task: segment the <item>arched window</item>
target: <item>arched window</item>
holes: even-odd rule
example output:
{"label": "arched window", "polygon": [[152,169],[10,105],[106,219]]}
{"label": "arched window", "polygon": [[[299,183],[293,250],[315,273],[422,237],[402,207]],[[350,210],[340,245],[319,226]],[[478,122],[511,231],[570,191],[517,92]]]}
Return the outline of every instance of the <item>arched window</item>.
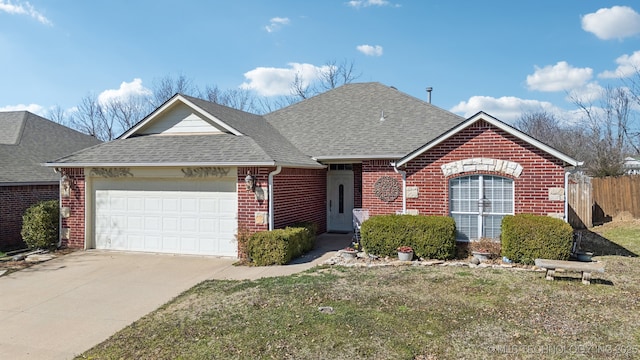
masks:
{"label": "arched window", "polygon": [[456,222],[457,240],[474,240],[483,237],[499,239],[501,222],[503,217],[514,213],[514,187],[512,179],[497,176],[483,175],[472,175],[450,179],[449,184],[450,213]]}

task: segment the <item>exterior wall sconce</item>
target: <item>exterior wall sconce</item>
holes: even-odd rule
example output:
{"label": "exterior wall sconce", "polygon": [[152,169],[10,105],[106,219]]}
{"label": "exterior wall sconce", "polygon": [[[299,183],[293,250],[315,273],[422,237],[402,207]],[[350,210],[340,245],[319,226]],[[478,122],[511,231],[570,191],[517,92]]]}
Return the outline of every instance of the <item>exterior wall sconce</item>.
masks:
{"label": "exterior wall sconce", "polygon": [[245,176],[245,180],[246,190],[248,191],[255,192],[256,180],[256,179],[249,171],[246,177]]}

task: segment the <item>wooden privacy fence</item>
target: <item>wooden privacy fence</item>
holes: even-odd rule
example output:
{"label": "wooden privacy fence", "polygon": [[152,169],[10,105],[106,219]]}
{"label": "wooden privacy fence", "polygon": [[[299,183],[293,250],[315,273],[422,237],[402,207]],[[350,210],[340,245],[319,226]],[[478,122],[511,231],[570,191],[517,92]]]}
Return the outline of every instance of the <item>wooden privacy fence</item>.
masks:
{"label": "wooden privacy fence", "polygon": [[640,218],[640,175],[628,175],[619,177],[595,178],[592,179],[592,187],[594,203],[593,210],[593,224],[599,224],[615,220],[624,220]]}
{"label": "wooden privacy fence", "polygon": [[618,177],[592,178],[582,174],[570,174],[567,191],[568,197],[568,221],[575,228],[586,228],[608,222],[618,220],[636,219],[640,218],[640,175],[627,175]]}
{"label": "wooden privacy fence", "polygon": [[591,178],[583,174],[569,174],[567,193],[568,197],[568,221],[571,226],[575,228],[587,228],[593,226],[592,215],[593,202],[592,195],[592,187]]}

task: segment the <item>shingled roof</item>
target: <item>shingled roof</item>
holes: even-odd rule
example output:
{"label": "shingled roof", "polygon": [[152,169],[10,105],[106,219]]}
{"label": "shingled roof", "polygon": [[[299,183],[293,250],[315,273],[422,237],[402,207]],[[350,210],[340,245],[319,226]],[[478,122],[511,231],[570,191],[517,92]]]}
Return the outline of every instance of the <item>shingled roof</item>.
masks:
{"label": "shingled roof", "polygon": [[[377,82],[345,85],[263,116],[253,114],[185,95],[177,94],[114,141],[67,156],[48,164],[48,166],[100,166],[239,165],[256,166],[281,165],[289,167],[323,167],[319,162],[333,160],[398,159],[415,150],[463,122],[464,118]],[[178,101],[190,107],[218,130],[216,134],[192,134],[188,135],[150,134],[145,129]]]}
{"label": "shingled roof", "polygon": [[283,136],[308,155],[319,160],[344,159],[397,159],[429,142],[465,120],[464,118],[419,99],[377,82],[347,84],[266,115],[267,121],[280,131]]}
{"label": "shingled roof", "polygon": [[100,140],[51,121],[27,111],[13,111],[9,112],[0,112],[0,186],[49,183],[56,183],[60,177],[49,168],[42,167],[41,164],[69,153],[98,144]]}
{"label": "shingled roof", "polygon": [[157,116],[162,116],[162,106],[130,129],[119,138],[110,142],[66,156],[47,165],[52,166],[226,166],[244,165],[249,166],[270,166],[279,165],[293,167],[322,168],[323,166],[301,152],[260,116],[178,93],[164,105],[169,105],[173,102],[180,101],[224,123],[226,131],[209,134],[170,135],[166,134],[137,134],[138,130],[143,128]]}

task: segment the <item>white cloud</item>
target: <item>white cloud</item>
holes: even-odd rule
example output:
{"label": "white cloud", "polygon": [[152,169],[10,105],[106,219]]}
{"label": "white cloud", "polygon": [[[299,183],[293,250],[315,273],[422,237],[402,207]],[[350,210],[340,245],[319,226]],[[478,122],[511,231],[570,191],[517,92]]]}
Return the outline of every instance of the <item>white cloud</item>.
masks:
{"label": "white cloud", "polygon": [[486,96],[473,96],[467,101],[462,101],[457,105],[453,107],[450,111],[461,115],[468,118],[474,115],[480,111],[483,111],[492,116],[505,122],[512,122],[518,119],[524,112],[534,112],[545,111],[553,113],[560,113],[563,111],[548,102],[544,102],[536,100],[528,100],[515,97],[503,97],[497,98]]}
{"label": "white cloud", "polygon": [[619,66],[613,71],[605,71],[598,75],[598,77],[603,78],[625,78],[630,76],[634,74],[638,71],[640,71],[640,51],[636,51],[631,55],[623,55],[617,58],[616,62]]}
{"label": "white cloud", "polygon": [[626,6],[614,6],[610,8],[602,8],[595,12],[586,15],[582,17],[582,29],[586,31],[595,34],[599,39],[607,40],[616,38],[621,39],[635,35],[640,33],[640,14],[631,8]]}
{"label": "white cloud", "polygon": [[327,66],[318,67],[312,64],[300,63],[289,63],[290,68],[258,67],[243,74],[248,81],[242,83],[240,87],[244,89],[256,91],[260,96],[270,96],[291,95],[291,86],[297,75],[302,81],[302,86],[307,86],[319,77],[322,72],[327,70]]}
{"label": "white cloud", "polygon": [[287,25],[291,22],[289,18],[275,17],[271,19],[270,20],[270,24],[266,26],[265,27],[266,31],[270,33],[279,30],[282,26]]}
{"label": "white cloud", "polygon": [[44,114],[45,110],[45,108],[40,105],[36,104],[31,104],[27,105],[23,104],[19,104],[17,105],[9,105],[2,107],[0,107],[0,111],[25,111],[25,110],[35,114],[42,115]]}
{"label": "white cloud", "polygon": [[21,2],[13,3],[9,1],[0,0],[0,12],[5,12],[9,14],[16,15],[26,15],[31,17],[35,19],[41,23],[47,25],[52,25],[52,22],[39,12],[28,2],[20,3]]}
{"label": "white cloud", "polygon": [[540,68],[536,66],[534,74],[527,76],[527,84],[529,89],[547,92],[552,92],[569,90],[583,86],[592,78],[593,69],[589,68],[574,68],[564,61],[560,61],[555,65],[550,65]]}
{"label": "white cloud", "polygon": [[98,95],[98,103],[103,104],[113,101],[124,100],[129,99],[133,97],[142,96],[144,97],[153,95],[150,89],[143,87],[141,78],[135,78],[134,80],[128,83],[123,81],[118,89],[109,89],[104,91]]}
{"label": "white cloud", "polygon": [[356,47],[357,50],[364,54],[368,56],[381,56],[383,53],[383,47],[379,45],[371,46],[372,45],[368,45],[364,44],[366,45],[360,45]]}
{"label": "white cloud", "polygon": [[605,90],[603,87],[596,82],[591,82],[583,86],[575,88],[569,91],[568,95],[566,99],[568,102],[572,102],[576,99],[586,103],[590,103],[602,97]]}
{"label": "white cloud", "polygon": [[402,5],[392,3],[386,0],[351,0],[346,3],[348,6],[356,8],[375,6],[386,6],[399,7]]}

